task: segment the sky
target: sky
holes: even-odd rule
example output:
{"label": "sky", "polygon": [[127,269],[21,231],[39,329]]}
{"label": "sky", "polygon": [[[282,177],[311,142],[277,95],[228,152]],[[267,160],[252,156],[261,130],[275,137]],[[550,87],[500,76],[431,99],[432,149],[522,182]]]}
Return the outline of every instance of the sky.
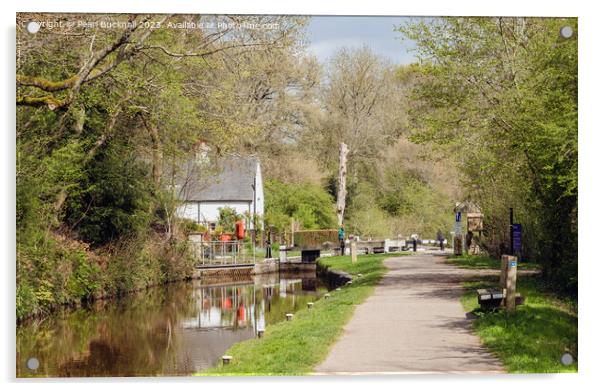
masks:
{"label": "sky", "polygon": [[375,53],[387,58],[395,64],[407,64],[414,61],[414,54],[408,50],[413,46],[411,42],[401,40],[402,34],[393,30],[395,27],[408,21],[409,17],[373,16],[313,16],[308,27],[309,52],[315,54],[320,61],[326,61],[339,47],[349,47],[356,48],[365,45],[369,46]]}

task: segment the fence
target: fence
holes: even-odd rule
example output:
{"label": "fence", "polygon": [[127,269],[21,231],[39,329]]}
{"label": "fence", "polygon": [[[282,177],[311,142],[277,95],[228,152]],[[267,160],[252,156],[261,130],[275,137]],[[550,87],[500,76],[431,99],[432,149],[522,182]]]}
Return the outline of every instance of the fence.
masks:
{"label": "fence", "polygon": [[322,248],[327,245],[338,247],[338,230],[334,229],[325,229],[321,230],[303,230],[294,232],[294,246],[303,249],[313,249]]}
{"label": "fence", "polygon": [[195,261],[195,266],[211,266],[230,265],[251,264],[255,263],[255,252],[253,246],[248,249],[243,241],[189,241]]}

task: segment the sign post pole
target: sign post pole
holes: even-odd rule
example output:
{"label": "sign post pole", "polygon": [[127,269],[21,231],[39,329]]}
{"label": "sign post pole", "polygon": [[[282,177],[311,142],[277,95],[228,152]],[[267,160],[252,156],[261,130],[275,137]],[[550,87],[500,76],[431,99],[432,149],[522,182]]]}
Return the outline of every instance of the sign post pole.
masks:
{"label": "sign post pole", "polygon": [[513,256],[507,256],[506,278],[505,285],[506,293],[505,304],[507,312],[515,312],[516,293],[517,271],[518,262],[517,257]]}
{"label": "sign post pole", "polygon": [[461,222],[461,212],[456,212],[455,215],[455,223],[454,248],[454,255],[459,256],[463,255],[463,242]]}
{"label": "sign post pole", "polygon": [[513,208],[510,208],[509,210],[510,222],[510,255],[514,255],[514,247],[513,232],[514,234],[513,226],[514,222],[513,221]]}

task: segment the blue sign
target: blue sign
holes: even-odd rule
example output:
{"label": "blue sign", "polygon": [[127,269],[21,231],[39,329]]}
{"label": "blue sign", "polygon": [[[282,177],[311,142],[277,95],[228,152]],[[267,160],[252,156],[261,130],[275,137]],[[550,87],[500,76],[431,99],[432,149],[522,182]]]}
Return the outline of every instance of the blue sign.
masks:
{"label": "blue sign", "polygon": [[520,224],[513,224],[512,227],[512,236],[514,252],[516,253],[520,253],[521,252],[522,244],[522,225]]}
{"label": "blue sign", "polygon": [[511,261],[510,265],[511,267],[515,267],[517,266],[517,262],[515,261]]}
{"label": "blue sign", "polygon": [[456,212],[455,215],[455,222],[460,222],[461,220],[461,212]]}

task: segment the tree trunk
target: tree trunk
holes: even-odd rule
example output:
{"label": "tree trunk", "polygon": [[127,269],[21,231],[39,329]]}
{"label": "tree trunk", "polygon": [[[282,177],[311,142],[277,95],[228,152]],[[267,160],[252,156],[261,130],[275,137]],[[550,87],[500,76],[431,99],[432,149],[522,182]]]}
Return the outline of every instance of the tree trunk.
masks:
{"label": "tree trunk", "polygon": [[349,151],[347,146],[344,142],[340,142],[339,159],[338,182],[338,186],[336,208],[338,224],[339,226],[342,225],[344,217],[345,205],[347,191],[346,190],[347,164],[347,155]]}
{"label": "tree trunk", "polygon": [[153,148],[152,155],[153,164],[152,165],[152,174],[154,183],[157,188],[159,188],[161,184],[163,174],[162,173],[163,155],[161,142],[158,128],[151,124],[149,131]]}

